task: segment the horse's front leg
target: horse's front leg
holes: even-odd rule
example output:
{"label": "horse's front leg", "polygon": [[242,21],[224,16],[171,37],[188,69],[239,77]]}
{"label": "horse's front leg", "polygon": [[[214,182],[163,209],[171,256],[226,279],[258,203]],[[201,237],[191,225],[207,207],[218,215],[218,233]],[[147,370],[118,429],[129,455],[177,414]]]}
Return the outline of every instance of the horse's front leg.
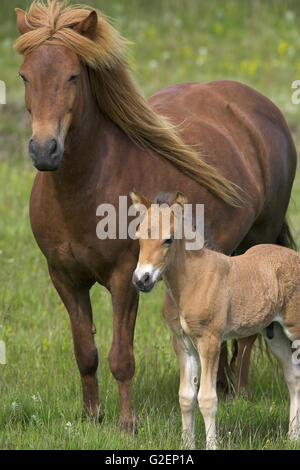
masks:
{"label": "horse's front leg", "polygon": [[174,334],[173,339],[173,345],[178,359],[180,370],[179,404],[180,404],[182,419],[182,444],[184,448],[193,449],[195,448],[195,406],[197,401],[197,397],[199,368],[199,356],[197,351],[189,338],[186,335],[185,337]]}
{"label": "horse's front leg", "polygon": [[89,287],[80,287],[72,282],[63,272],[54,270],[49,268],[50,275],[53,283],[61,298],[69,314],[74,344],[74,351],[81,377],[83,396],[83,413],[100,421],[103,419],[103,414],[99,399],[98,386],[97,379],[98,355],[94,340],[95,328],[93,324],[91,302],[90,304]]}
{"label": "horse's front leg", "polygon": [[197,338],[197,345],[201,363],[201,377],[198,398],[199,407],[204,419],[206,434],[206,449],[213,450],[217,448],[216,427],[215,420],[216,422],[217,405],[218,403],[216,386],[217,384],[217,374],[219,359],[221,344],[221,338],[216,337],[208,333],[203,335],[199,338]]}
{"label": "horse's front leg", "polygon": [[120,400],[120,413],[119,426],[122,431],[131,432],[134,426],[134,419],[131,398],[131,385],[135,370],[135,364],[133,350],[134,331],[137,311],[138,307],[138,294],[131,281],[131,273],[136,265],[124,270],[116,271],[112,277],[110,284],[110,291],[112,296],[113,312],[114,317],[113,324],[113,340],[109,356],[110,369],[118,384]]}

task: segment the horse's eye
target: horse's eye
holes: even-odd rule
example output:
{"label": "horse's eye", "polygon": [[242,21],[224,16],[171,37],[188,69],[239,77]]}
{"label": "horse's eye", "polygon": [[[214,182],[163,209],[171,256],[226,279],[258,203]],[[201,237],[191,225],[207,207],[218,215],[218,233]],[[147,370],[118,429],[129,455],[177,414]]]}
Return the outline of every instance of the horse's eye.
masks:
{"label": "horse's eye", "polygon": [[163,244],[167,246],[169,246],[173,243],[174,239],[172,236],[171,238],[164,240]]}
{"label": "horse's eye", "polygon": [[78,74],[76,75],[74,74],[73,76],[72,74],[68,80],[70,82],[76,82],[76,81],[79,76]]}
{"label": "horse's eye", "polygon": [[22,74],[20,73],[19,75],[23,81],[25,85],[26,84],[28,83],[28,79]]}

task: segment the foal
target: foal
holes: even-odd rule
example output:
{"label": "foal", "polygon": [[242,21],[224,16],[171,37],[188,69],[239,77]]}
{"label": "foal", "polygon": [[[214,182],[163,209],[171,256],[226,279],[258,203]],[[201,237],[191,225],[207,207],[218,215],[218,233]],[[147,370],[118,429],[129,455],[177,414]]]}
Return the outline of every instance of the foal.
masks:
{"label": "foal", "polygon": [[[175,224],[179,221],[183,223],[185,198],[179,193],[173,200],[169,194],[165,200],[166,204],[159,203],[158,216],[155,220],[158,239],[151,238],[151,203],[135,193],[131,193],[131,198],[137,209],[141,210],[142,204],[146,209],[146,216],[139,226],[136,234],[140,244],[139,260],[133,276],[133,282],[138,289],[144,292],[150,292],[161,276],[166,286],[166,295],[164,301],[164,315],[173,333],[173,340],[180,367],[180,380],[179,399],[182,416],[184,445],[194,448],[194,416],[197,393],[199,358],[201,363],[201,377],[198,403],[205,422],[207,449],[215,449],[217,444],[215,422],[217,407],[216,381],[220,350],[222,341],[231,338],[243,338],[260,332],[266,339],[271,349],[283,368],[285,379],[290,393],[290,408],[289,437],[298,438],[300,431],[300,366],[292,347],[292,342],[300,337],[300,256],[290,249],[273,245],[257,245],[241,256],[229,257],[204,247],[196,251],[186,251],[184,235],[181,239],[174,239]],[[164,228],[163,219],[166,214],[169,219],[169,228]],[[171,206],[181,211],[170,211]]]}

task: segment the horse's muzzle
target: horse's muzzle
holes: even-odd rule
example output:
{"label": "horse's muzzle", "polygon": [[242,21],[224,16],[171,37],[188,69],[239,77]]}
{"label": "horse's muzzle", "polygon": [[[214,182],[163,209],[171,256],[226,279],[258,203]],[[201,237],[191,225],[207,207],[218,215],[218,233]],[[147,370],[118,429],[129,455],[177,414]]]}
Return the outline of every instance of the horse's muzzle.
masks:
{"label": "horse's muzzle", "polygon": [[29,143],[29,153],[32,159],[34,166],[40,171],[55,171],[59,168],[64,150],[63,146],[59,143],[57,139],[53,138],[48,138],[42,146],[37,138],[33,137]]}
{"label": "horse's muzzle", "polygon": [[133,285],[139,290],[145,293],[147,293],[151,291],[155,285],[156,282],[152,280],[152,279],[149,273],[145,273],[141,278],[135,273],[134,272],[132,279]]}

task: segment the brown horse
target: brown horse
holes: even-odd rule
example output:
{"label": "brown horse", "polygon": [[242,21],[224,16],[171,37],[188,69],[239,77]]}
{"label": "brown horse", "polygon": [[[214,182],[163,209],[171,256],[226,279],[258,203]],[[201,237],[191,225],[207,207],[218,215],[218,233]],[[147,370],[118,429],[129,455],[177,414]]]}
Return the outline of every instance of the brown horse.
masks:
{"label": "brown horse", "polygon": [[[139,296],[130,282],[139,252],[138,242],[129,239],[99,240],[96,235],[96,211],[99,203],[112,203],[117,209],[119,195],[127,195],[131,189],[141,190],[151,199],[159,190],[174,191],[182,188],[191,203],[205,203],[206,238],[224,253],[241,252],[255,243],[269,242],[289,244],[290,238],[285,217],[295,172],[296,153],[293,141],[285,120],[275,105],[251,88],[235,82],[187,83],[170,86],[155,94],[149,103],[144,99],[130,76],[123,52],[126,43],[100,13],[76,6],[67,7],[54,0],[46,6],[35,1],[27,14],[17,8],[18,27],[21,34],[15,49],[26,57],[20,71],[26,87],[26,104],[30,114],[33,134],[29,144],[29,152],[38,171],[31,196],[30,214],[33,233],[48,263],[50,276],[70,315],[76,357],[82,380],[84,410],[94,416],[102,416],[96,374],[98,362],[89,292],[92,285],[98,282],[111,292],[114,317],[113,341],[109,357],[110,368],[118,384],[120,396],[120,426],[125,429],[132,427],[131,384],[134,372],[133,337]],[[239,205],[240,197],[237,186],[243,189],[243,206]]]}

